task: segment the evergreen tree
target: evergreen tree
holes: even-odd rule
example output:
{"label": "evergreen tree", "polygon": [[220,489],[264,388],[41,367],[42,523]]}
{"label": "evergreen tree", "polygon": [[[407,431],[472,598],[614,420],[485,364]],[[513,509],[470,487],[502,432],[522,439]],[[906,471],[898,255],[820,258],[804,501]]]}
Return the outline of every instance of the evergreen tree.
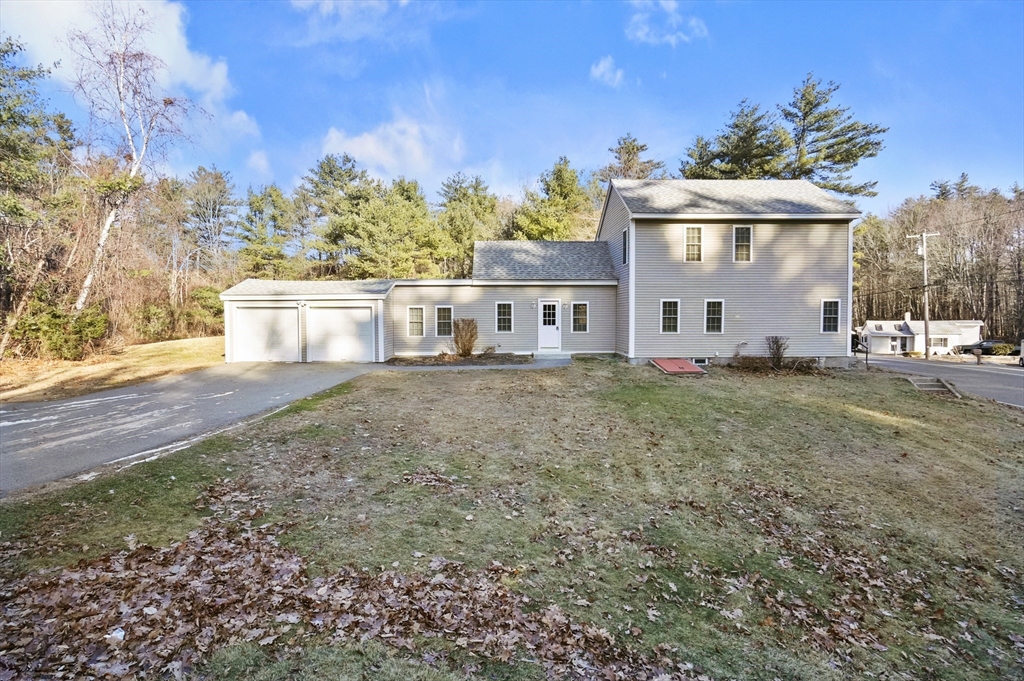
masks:
{"label": "evergreen tree", "polygon": [[524,204],[515,215],[510,236],[515,239],[538,240],[567,240],[592,237],[596,226],[596,219],[594,202],[586,187],[581,183],[579,173],[571,167],[567,157],[560,157],[551,170],[542,174],[540,178],[540,193],[527,189]]}
{"label": "evergreen tree", "polygon": [[286,246],[290,238],[293,216],[291,203],[276,185],[270,185],[257,192],[250,188],[247,193],[246,212],[236,226],[235,235],[243,244],[239,256],[243,272],[249,276],[260,278],[281,278],[287,271],[287,259]]}
{"label": "evergreen tree", "polygon": [[386,190],[382,184],[370,178],[365,170],[358,168],[355,160],[346,153],[340,156],[331,154],[322,158],[304,179],[296,195],[303,220],[309,222],[308,257],[317,263],[320,274],[337,274],[340,270],[348,247],[345,241],[345,231],[352,215],[358,213],[362,206],[372,198],[383,195]]}
{"label": "evergreen tree", "polygon": [[600,169],[596,174],[597,179],[602,183],[606,183],[612,179],[646,179],[654,176],[664,169],[664,163],[658,161],[641,159],[641,154],[647,151],[648,146],[637,141],[631,134],[627,133],[624,137],[619,138],[616,146],[608,149],[615,156],[615,161]]}
{"label": "evergreen tree", "polygon": [[792,101],[779,108],[781,122],[773,114],[743,99],[724,129],[712,140],[697,136],[679,170],[687,179],[805,179],[836,193],[851,196],[874,196],[877,182],[850,183],[850,172],[861,160],[876,156],[883,147],[882,138],[887,128],[854,120],[848,109],[831,105],[832,96],[840,87],[831,81],[825,87],[810,74],[795,90]]}
{"label": "evergreen tree", "polygon": [[448,253],[437,253],[438,259],[444,259],[447,273],[456,278],[463,278],[472,276],[473,250],[475,241],[495,238],[499,230],[498,199],[490,191],[480,176],[468,177],[462,173],[457,173],[442,183],[441,195],[442,201],[438,222],[447,239],[445,245],[451,246]]}
{"label": "evergreen tree", "polygon": [[849,172],[863,159],[877,156],[883,145],[881,137],[889,128],[855,121],[847,108],[831,106],[831,98],[840,86],[831,81],[823,88],[820,79],[814,79],[812,74],[808,74],[801,86],[795,89],[793,100],[785,106],[779,107],[782,117],[789,124],[790,146],[782,177],[789,179],[806,179],[825,189],[849,196],[875,196],[875,181],[851,185]]}
{"label": "evergreen tree", "polygon": [[442,235],[429,212],[426,200],[417,182],[398,177],[382,194],[371,197],[340,219],[340,233],[346,246],[345,269],[347,276],[354,279],[425,278],[439,275],[439,271],[433,256],[442,245]]}
{"label": "evergreen tree", "polygon": [[723,131],[718,134],[712,143],[701,137],[696,138],[694,146],[687,150],[688,161],[684,161],[680,169],[683,176],[688,179],[760,179],[781,177],[786,160],[788,136],[771,113],[761,110],[759,105],[743,100]]}
{"label": "evergreen tree", "polygon": [[184,220],[184,227],[200,248],[198,263],[201,267],[209,268],[216,267],[221,261],[231,227],[237,221],[237,211],[241,203],[234,195],[235,188],[228,173],[219,171],[215,166],[208,170],[200,165],[189,177],[184,199],[187,211]]}

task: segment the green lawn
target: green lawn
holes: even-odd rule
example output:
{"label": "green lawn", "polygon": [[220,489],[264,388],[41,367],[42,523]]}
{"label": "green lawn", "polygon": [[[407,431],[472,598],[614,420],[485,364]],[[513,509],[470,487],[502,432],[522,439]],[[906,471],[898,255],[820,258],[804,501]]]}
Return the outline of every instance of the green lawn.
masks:
{"label": "green lawn", "polygon": [[[907,381],[879,372],[765,378],[718,368],[701,380],[671,378],[647,368],[593,359],[561,370],[373,373],[322,397],[301,402],[280,416],[116,476],[30,500],[9,500],[0,509],[0,541],[9,541],[2,567],[11,581],[31,569],[58,565],[126,547],[124,536],[159,544],[183,537],[209,513],[194,501],[212,480],[222,478],[269,504],[268,520],[290,523],[278,541],[301,556],[310,579],[350,567],[364,574],[423,573],[434,555],[465,563],[467,570],[484,570],[496,560],[503,564],[502,585],[542,608],[555,603],[574,621],[604,627],[622,649],[690,665],[694,673],[717,679],[941,678],[946,679],[1024,678],[1024,412],[985,401],[935,397],[915,392]],[[373,643],[331,645],[321,635],[287,646],[234,645],[212,653],[199,672],[209,678],[405,678],[544,678],[543,666],[526,656],[503,662],[465,649],[443,636],[418,640],[415,653]]]}

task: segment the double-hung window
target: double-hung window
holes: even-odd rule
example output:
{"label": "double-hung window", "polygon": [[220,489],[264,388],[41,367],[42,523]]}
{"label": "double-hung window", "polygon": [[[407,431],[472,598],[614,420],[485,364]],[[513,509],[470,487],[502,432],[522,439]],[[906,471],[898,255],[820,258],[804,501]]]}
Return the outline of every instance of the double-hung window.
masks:
{"label": "double-hung window", "polygon": [[734,262],[750,262],[752,259],[752,226],[734,226],[733,230],[734,242]]}
{"label": "double-hung window", "polygon": [[501,333],[513,333],[513,302],[496,302],[496,332]]}
{"label": "double-hung window", "polygon": [[424,308],[421,306],[411,306],[407,308],[407,335],[411,337],[420,337],[424,336]]}
{"label": "double-hung window", "polygon": [[822,300],[821,307],[821,333],[838,333],[840,329],[840,300]]}
{"label": "double-hung window", "polygon": [[685,228],[685,253],[684,257],[686,262],[702,262],[702,227],[693,227],[689,226]]}
{"label": "double-hung window", "polygon": [[705,300],[705,333],[723,333],[724,305],[724,300]]}
{"label": "double-hung window", "polygon": [[438,337],[453,337],[453,308],[450,306],[435,306],[435,335]]}
{"label": "double-hung window", "polygon": [[679,333],[679,300],[661,300],[661,333]]}
{"label": "double-hung window", "polygon": [[589,313],[589,305],[585,302],[572,302],[572,333],[588,333]]}

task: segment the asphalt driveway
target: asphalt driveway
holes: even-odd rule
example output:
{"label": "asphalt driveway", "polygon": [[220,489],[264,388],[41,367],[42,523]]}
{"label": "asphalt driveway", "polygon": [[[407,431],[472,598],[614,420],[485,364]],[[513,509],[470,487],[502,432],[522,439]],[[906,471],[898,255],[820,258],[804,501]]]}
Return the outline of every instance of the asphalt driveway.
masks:
{"label": "asphalt driveway", "polygon": [[231,363],[135,386],[99,392],[84,397],[48,402],[0,404],[0,497],[22,488],[80,473],[105,464],[137,460],[175,449],[246,419],[324,390],[381,366],[366,364]]}
{"label": "asphalt driveway", "polygon": [[960,391],[1019,407],[1024,408],[1024,369],[1015,364],[994,364],[956,363],[938,360],[930,361],[900,358],[876,358],[871,356],[870,365],[894,371],[944,379],[952,384]]}

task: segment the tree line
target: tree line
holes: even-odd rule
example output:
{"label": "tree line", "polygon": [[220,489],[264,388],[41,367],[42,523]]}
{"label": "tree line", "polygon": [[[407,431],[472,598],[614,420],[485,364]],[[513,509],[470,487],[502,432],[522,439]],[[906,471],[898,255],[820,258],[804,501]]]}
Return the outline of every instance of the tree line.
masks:
{"label": "tree line", "polygon": [[[8,36],[0,42],[0,228],[4,245],[0,258],[0,356],[81,357],[99,344],[158,340],[222,332],[221,291],[246,277],[311,279],[460,278],[472,275],[473,242],[485,239],[593,239],[607,182],[615,178],[807,179],[847,199],[874,195],[875,182],[850,182],[850,172],[862,160],[880,153],[885,127],[860,121],[833,100],[839,86],[807,76],[788,103],[768,110],[744,99],[716,135],[696,137],[674,174],[661,161],[646,157],[648,147],[628,133],[616,141],[605,166],[588,172],[561,156],[518,196],[497,196],[482,177],[457,173],[444,180],[436,198],[428,197],[415,178],[376,179],[347,154],[323,156],[290,191],[275,184],[238,189],[227,171],[201,165],[183,178],[162,175],[160,161],[169,149],[188,143],[188,122],[204,114],[196,105],[159,87],[166,67],[145,48],[151,27],[143,7],[100,3],[92,8],[100,28],[92,33],[72,31],[67,38],[77,77],[71,89],[89,118],[79,130],[64,113],[51,111],[37,89],[50,72],[42,66],[20,66],[24,47]],[[933,241],[933,270],[943,281],[932,290],[934,314],[982,317],[992,332],[1017,333],[1021,328],[1020,221],[1002,209],[1020,207],[1019,188],[1010,196],[970,186],[964,181],[936,185],[936,196],[909,200],[886,219],[868,216],[857,231],[855,316],[900,316],[915,294],[913,244],[900,237],[935,222],[970,224],[943,245]]]}

